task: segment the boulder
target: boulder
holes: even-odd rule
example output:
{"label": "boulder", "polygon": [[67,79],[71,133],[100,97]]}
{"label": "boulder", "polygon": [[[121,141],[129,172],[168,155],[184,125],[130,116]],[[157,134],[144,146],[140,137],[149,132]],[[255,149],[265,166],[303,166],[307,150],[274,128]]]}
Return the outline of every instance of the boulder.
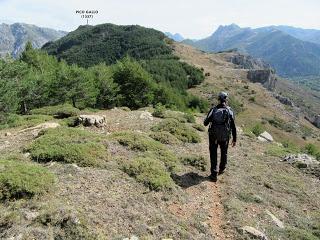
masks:
{"label": "boulder", "polygon": [[274,223],[279,227],[279,228],[284,229],[284,225],[282,221],[281,221],[274,215],[268,210],[266,210],[267,215],[269,215]]}
{"label": "boulder", "polygon": [[78,119],[79,120],[79,124],[82,124],[84,126],[92,126],[101,127],[105,126],[106,122],[105,116],[95,115],[80,115]]}
{"label": "boulder", "polygon": [[247,233],[251,235],[253,237],[257,238],[261,240],[266,240],[268,239],[266,235],[260,231],[254,228],[249,226],[244,226],[246,227],[241,228],[243,232],[243,233]]}
{"label": "boulder", "polygon": [[257,69],[268,69],[272,67],[267,63],[263,61],[260,59],[253,58],[252,56],[238,53],[234,55],[233,55],[228,59],[226,59],[239,67],[237,68],[246,69],[252,69],[250,70]]}
{"label": "boulder", "polygon": [[313,124],[318,128],[320,128],[320,115],[317,115],[314,120]]}
{"label": "boulder", "polygon": [[261,142],[268,142],[268,140],[260,136],[258,136],[257,139]]}
{"label": "boulder", "polygon": [[140,114],[140,119],[148,120],[153,121],[153,117],[151,113],[147,111],[145,111]]}
{"label": "boulder", "polygon": [[6,132],[5,135],[6,136],[11,136],[12,134],[10,132]]}
{"label": "boulder", "polygon": [[266,132],[261,133],[259,136],[259,137],[264,139],[268,141],[269,142],[273,142],[273,137],[272,137],[270,133],[269,135],[269,133],[265,131]]}

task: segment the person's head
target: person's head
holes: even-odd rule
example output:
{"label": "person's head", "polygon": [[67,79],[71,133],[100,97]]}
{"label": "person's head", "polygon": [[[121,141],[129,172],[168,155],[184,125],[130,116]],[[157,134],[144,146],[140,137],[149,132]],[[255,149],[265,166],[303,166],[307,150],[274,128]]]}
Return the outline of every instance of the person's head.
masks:
{"label": "person's head", "polygon": [[220,103],[226,103],[228,98],[228,93],[224,92],[220,92],[218,96],[218,99]]}

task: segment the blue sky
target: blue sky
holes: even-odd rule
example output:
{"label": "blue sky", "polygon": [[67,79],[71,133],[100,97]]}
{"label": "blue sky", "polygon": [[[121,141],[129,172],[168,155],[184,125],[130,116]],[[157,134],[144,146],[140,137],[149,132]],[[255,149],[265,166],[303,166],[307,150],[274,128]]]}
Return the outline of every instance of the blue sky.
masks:
{"label": "blue sky", "polygon": [[306,28],[320,29],[320,0],[268,0],[266,1],[258,0],[145,0],[53,0],[0,0],[0,23],[6,23],[23,22],[68,31],[74,30],[78,26],[86,22],[74,13],[78,9],[89,9],[98,10],[100,14],[88,23],[95,24],[109,22],[117,24],[138,24],[148,27],[152,27],[162,31],[179,32],[185,37],[194,38],[200,38],[208,36],[220,25],[224,25],[235,23],[243,27],[258,27],[270,25],[287,25]]}

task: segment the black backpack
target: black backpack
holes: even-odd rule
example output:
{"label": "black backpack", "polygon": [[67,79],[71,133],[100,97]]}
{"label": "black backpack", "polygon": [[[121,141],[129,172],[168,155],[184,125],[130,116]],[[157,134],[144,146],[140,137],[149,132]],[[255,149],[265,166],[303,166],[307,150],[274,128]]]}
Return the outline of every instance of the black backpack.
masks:
{"label": "black backpack", "polygon": [[209,134],[212,135],[215,140],[220,141],[227,141],[229,140],[231,131],[230,130],[230,119],[232,116],[228,107],[218,108],[216,107],[212,109],[212,114],[210,119]]}

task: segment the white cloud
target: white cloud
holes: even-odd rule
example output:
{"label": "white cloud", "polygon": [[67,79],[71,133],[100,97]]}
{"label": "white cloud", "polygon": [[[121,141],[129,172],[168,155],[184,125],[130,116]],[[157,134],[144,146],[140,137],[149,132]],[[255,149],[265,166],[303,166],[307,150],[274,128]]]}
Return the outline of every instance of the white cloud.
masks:
{"label": "white cloud", "polygon": [[85,0],[16,0],[0,0],[0,8],[1,10],[0,21],[9,23],[16,22],[24,22],[57,29],[67,30],[69,31],[86,22],[74,13],[76,9],[98,9],[100,14],[90,21],[90,24],[95,24],[109,22],[120,24],[137,24],[158,29],[163,31],[178,32],[187,37],[196,38],[204,37],[212,33],[220,24],[224,25],[234,23],[244,26],[256,27],[270,25],[292,25],[300,27],[320,29],[320,1],[316,0],[270,0],[266,1],[248,0],[163,0]]}

